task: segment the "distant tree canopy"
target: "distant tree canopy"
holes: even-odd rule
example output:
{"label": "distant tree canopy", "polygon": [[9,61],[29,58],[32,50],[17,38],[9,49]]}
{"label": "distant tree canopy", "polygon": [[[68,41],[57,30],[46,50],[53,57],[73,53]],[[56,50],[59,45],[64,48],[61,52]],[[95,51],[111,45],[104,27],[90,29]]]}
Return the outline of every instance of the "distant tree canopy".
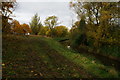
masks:
{"label": "distant tree canopy", "polygon": [[47,25],[50,29],[54,29],[52,28],[56,27],[56,25],[60,24],[58,22],[58,18],[55,16],[51,16],[47,18],[46,19],[44,22],[46,27]]}
{"label": "distant tree canopy", "polygon": [[49,27],[45,26],[43,27],[42,27],[39,33],[39,35],[42,35],[51,37],[51,34],[53,34],[52,37],[64,37],[68,34],[68,30],[66,26],[57,26],[55,27],[51,30]]}
{"label": "distant tree canopy", "polygon": [[40,18],[37,13],[32,17],[31,23],[30,21],[30,26],[32,30],[32,34],[38,35],[39,32],[41,27],[42,27],[42,25],[40,21]]}
{"label": "distant tree canopy", "polygon": [[29,25],[24,23],[24,24],[21,25],[21,26],[23,30],[24,34],[29,33],[31,33],[32,32],[30,26]]}
{"label": "distant tree canopy", "polygon": [[2,31],[6,33],[10,33],[10,25],[8,21],[8,20],[12,20],[12,18],[10,18],[10,17],[12,13],[15,9],[16,5],[16,1],[14,0],[3,0],[5,1],[0,3],[1,7],[0,10],[0,14],[2,14]]}
{"label": "distant tree canopy", "polygon": [[41,27],[41,29],[39,33],[41,35],[52,37],[64,37],[68,34],[68,30],[66,26],[56,26],[59,24],[58,19],[56,16],[49,16],[51,17],[47,17],[44,22],[45,26]]}
{"label": "distant tree canopy", "polygon": [[51,37],[52,37],[56,34],[54,34],[55,30],[54,32],[54,27],[56,27],[59,23],[58,22],[58,18],[55,16],[51,16],[47,18],[46,19],[44,22],[45,26],[48,26],[49,30],[50,28],[50,32],[49,32]]}
{"label": "distant tree canopy", "polygon": [[53,29],[55,29],[54,35],[56,36],[54,37],[64,37],[68,34],[68,30],[66,26],[57,26]]}
{"label": "distant tree canopy", "polygon": [[20,24],[17,20],[13,20],[12,24],[11,29],[13,33],[22,33],[22,29]]}
{"label": "distant tree canopy", "polygon": [[21,25],[17,20],[13,20],[12,24],[11,25],[11,32],[14,34],[24,34],[24,35],[28,33],[31,33],[31,30],[28,24],[25,24],[25,23]]}
{"label": "distant tree canopy", "polygon": [[50,33],[49,35],[50,31],[49,27],[45,26],[43,26],[40,31],[39,34],[40,35],[46,36],[50,36]]}

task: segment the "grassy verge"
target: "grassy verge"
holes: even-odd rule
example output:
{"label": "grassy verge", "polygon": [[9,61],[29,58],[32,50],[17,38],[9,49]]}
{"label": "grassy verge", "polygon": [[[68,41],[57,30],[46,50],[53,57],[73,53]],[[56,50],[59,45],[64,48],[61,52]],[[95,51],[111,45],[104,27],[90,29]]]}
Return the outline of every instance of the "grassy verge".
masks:
{"label": "grassy verge", "polygon": [[64,47],[54,40],[52,39],[41,38],[48,43],[50,47],[51,47],[59,52],[68,59],[72,61],[81,66],[90,73],[98,77],[103,78],[114,78],[115,76],[115,78],[119,77],[119,74],[118,73],[113,67],[105,66],[97,61],[96,62],[93,58],[85,57],[84,55],[80,54],[77,53]]}

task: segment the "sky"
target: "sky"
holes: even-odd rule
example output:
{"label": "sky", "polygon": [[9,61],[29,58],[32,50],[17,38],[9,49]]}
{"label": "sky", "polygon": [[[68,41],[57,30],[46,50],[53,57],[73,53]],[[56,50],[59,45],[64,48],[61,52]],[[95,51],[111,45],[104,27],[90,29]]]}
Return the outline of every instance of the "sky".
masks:
{"label": "sky", "polygon": [[29,24],[29,23],[34,15],[36,14],[34,13],[38,13],[39,17],[40,16],[42,24],[44,24],[44,21],[47,17],[55,15],[56,16],[57,16],[60,23],[59,25],[63,25],[68,27],[69,28],[70,28],[72,24],[72,20],[75,20],[73,21],[77,20],[76,17],[76,13],[75,15],[74,11],[71,10],[69,6],[69,2],[70,1],[66,0],[66,2],[62,0],[28,0],[30,1],[26,0],[18,0],[17,6],[13,14],[14,15],[15,15],[14,19],[18,20],[21,24],[25,23]]}

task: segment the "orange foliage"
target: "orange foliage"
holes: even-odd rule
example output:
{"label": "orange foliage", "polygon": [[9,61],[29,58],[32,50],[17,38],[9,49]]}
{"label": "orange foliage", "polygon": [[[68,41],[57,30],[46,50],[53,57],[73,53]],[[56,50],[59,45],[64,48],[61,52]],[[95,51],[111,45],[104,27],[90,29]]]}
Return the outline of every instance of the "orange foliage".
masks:
{"label": "orange foliage", "polygon": [[16,20],[15,19],[12,23],[12,31],[13,33],[17,33],[22,34],[31,33],[31,30],[28,24],[24,24],[20,25],[20,23]]}
{"label": "orange foliage", "polygon": [[21,25],[22,28],[24,33],[31,33],[32,32],[29,26],[29,25],[24,23],[24,24]]}

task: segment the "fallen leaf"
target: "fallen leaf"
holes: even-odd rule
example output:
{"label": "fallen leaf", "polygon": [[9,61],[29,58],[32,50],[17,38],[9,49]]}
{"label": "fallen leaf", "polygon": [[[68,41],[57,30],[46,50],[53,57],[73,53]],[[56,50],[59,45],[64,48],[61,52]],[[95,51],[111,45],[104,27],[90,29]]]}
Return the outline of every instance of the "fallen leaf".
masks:
{"label": "fallen leaf", "polygon": [[39,72],[40,76],[44,76],[42,75],[44,74],[40,73]]}
{"label": "fallen leaf", "polygon": [[4,62],[2,65],[3,66],[5,66]]}
{"label": "fallen leaf", "polygon": [[38,74],[33,74],[36,75]]}
{"label": "fallen leaf", "polygon": [[30,71],[33,72],[35,71]]}

